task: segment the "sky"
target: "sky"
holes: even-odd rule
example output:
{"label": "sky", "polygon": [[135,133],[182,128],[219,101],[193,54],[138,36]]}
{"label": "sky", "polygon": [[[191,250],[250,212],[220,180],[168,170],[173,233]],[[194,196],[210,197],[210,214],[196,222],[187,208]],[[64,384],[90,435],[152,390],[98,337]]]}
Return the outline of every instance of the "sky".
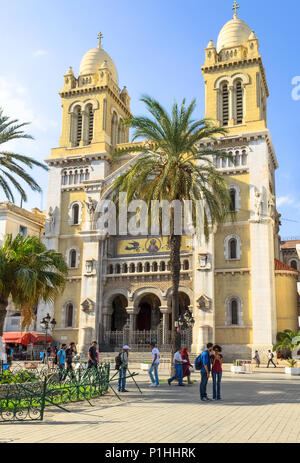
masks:
{"label": "sky", "polygon": [[[34,140],[22,140],[4,147],[30,156],[40,161],[49,156],[51,148],[59,145],[62,118],[59,91],[62,87],[64,74],[71,65],[77,75],[82,57],[88,50],[97,46],[97,35],[100,31],[104,34],[103,47],[113,59],[118,69],[120,88],[126,85],[131,97],[131,109],[133,114],[145,114],[143,104],[138,100],[145,92],[158,100],[169,109],[175,97],[176,101],[197,99],[196,117],[204,117],[204,88],[201,67],[204,63],[204,49],[212,38],[216,44],[219,32],[223,25],[232,18],[232,0],[140,0],[42,0],[12,0],[1,2],[0,28],[2,39],[0,43],[0,105],[6,114],[23,122],[31,122],[26,131],[34,136]],[[268,124],[279,163],[279,168],[276,175],[277,188],[277,207],[282,216],[281,237],[286,238],[300,236],[300,210],[299,169],[300,93],[296,84],[300,84],[300,61],[299,30],[300,0],[290,0],[287,6],[282,1],[240,0],[239,16],[254,30],[260,41],[260,51],[266,71],[270,94],[268,102]],[[28,190],[28,202],[22,205],[28,209],[35,207],[45,208],[47,193],[47,173],[38,167],[31,172],[43,190],[43,195]],[[0,200],[5,200],[4,196],[0,194]]]}

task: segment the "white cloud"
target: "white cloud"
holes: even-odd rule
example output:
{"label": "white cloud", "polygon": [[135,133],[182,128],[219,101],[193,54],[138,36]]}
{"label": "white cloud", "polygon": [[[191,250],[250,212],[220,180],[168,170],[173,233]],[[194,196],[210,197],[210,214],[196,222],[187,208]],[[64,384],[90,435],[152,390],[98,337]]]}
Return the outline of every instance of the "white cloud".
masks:
{"label": "white cloud", "polygon": [[56,125],[55,121],[50,121],[38,113],[32,104],[28,90],[25,88],[15,80],[0,75],[0,106],[3,110],[5,115],[9,116],[10,118],[17,119],[21,122],[30,122],[33,128],[35,128],[43,132],[47,132],[47,127]]}
{"label": "white cloud", "polygon": [[295,199],[289,196],[283,196],[278,198],[277,199],[277,206],[279,207],[283,205],[291,205],[295,203]]}
{"label": "white cloud", "polygon": [[47,54],[47,51],[40,49],[35,51],[34,50],[33,55],[34,57],[38,57],[43,56]]}

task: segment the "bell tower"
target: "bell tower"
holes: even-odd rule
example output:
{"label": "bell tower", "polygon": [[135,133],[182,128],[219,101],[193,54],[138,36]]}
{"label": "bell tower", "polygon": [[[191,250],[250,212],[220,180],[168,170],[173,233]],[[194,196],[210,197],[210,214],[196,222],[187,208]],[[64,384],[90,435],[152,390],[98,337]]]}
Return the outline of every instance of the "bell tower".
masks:
{"label": "bell tower", "polygon": [[98,33],[98,46],[88,51],[82,59],[78,77],[76,77],[71,66],[64,76],[64,84],[60,93],[63,112],[62,131],[59,150],[69,150],[63,154],[69,156],[80,151],[89,152],[93,151],[111,153],[117,143],[129,142],[129,129],[123,125],[123,121],[130,116],[130,98],[125,86],[121,91],[118,85],[118,75],[116,67],[112,59],[102,48],[103,34]]}
{"label": "bell tower", "polygon": [[215,120],[221,125],[228,128],[230,133],[235,134],[245,131],[252,131],[263,130],[267,128],[267,99],[269,95],[265,72],[259,50],[259,43],[255,34],[245,22],[238,18],[237,11],[239,7],[235,1],[233,8],[235,12],[233,18],[220,31],[216,47],[211,39],[205,51],[205,62],[202,68],[205,84],[205,95],[206,117]]}

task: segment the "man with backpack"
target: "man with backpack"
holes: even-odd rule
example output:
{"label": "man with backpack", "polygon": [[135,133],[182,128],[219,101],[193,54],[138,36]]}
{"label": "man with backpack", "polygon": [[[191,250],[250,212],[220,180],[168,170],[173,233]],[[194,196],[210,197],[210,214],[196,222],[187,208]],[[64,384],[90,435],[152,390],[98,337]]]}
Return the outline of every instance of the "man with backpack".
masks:
{"label": "man with backpack", "polygon": [[271,362],[274,366],[275,369],[276,367],[276,366],[273,360],[274,356],[274,354],[270,351],[272,350],[268,350],[268,362],[267,367],[268,369]]}
{"label": "man with backpack", "polygon": [[129,350],[131,349],[128,345],[124,345],[121,352],[120,353],[116,358],[116,369],[119,370],[118,391],[121,392],[129,392],[125,389],[126,383],[126,375],[128,367],[128,360]]}
{"label": "man with backpack", "polygon": [[206,348],[197,358],[195,362],[195,369],[201,372],[200,395],[201,400],[204,401],[208,401],[212,400],[208,398],[207,393],[207,384],[210,376],[211,368],[211,363],[210,352],[211,352],[213,348],[213,344],[212,343],[208,343]]}

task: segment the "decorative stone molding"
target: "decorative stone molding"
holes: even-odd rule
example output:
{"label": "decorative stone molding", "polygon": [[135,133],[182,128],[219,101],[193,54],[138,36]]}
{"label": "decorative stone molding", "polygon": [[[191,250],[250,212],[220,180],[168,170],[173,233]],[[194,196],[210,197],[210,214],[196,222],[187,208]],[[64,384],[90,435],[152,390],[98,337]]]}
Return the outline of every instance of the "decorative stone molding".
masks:
{"label": "decorative stone molding", "polygon": [[212,302],[212,301],[209,297],[205,295],[201,295],[196,302],[197,302],[198,308],[203,311],[208,312],[211,310]]}
{"label": "decorative stone molding", "polygon": [[82,309],[82,311],[86,313],[86,314],[90,314],[94,312],[95,308],[95,302],[88,298],[81,303]]}

